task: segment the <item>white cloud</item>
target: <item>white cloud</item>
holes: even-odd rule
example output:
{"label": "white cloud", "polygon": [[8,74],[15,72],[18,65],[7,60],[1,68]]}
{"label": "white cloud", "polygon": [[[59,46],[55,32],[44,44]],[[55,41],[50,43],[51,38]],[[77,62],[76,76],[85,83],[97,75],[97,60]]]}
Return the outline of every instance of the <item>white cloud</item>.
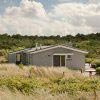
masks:
{"label": "white cloud", "polygon": [[74,3],[72,2],[83,3],[88,3],[86,2],[91,3],[100,3],[100,0],[55,0],[62,3],[67,2]]}
{"label": "white cloud", "polygon": [[62,3],[57,5],[52,9],[48,11],[50,12],[46,12],[43,6],[40,2],[34,2],[36,1],[31,2],[27,0],[22,0],[19,7],[11,7],[7,8],[4,14],[0,16],[0,33],[7,33],[12,34],[19,33],[23,35],[63,35],[72,34],[74,35],[78,33],[82,33],[86,34],[92,32],[100,32],[100,28],[99,30],[100,24],[100,4],[95,4],[89,3],[91,4],[73,3]]}
{"label": "white cloud", "polygon": [[89,3],[100,3],[100,0],[89,0]]}

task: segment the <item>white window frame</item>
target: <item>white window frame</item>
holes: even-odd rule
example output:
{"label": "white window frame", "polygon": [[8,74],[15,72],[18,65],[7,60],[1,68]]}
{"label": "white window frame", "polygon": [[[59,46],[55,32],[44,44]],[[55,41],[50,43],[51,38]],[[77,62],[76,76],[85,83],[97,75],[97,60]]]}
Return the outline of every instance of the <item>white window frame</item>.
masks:
{"label": "white window frame", "polygon": [[[65,57],[65,68],[66,66],[66,60],[72,60],[72,58],[71,59],[67,59],[67,56],[70,55],[72,56],[74,54],[72,53],[55,53],[54,55],[53,53],[52,60],[52,68],[54,66],[53,57],[55,55],[60,55],[58,56],[64,55]],[[60,64],[61,67],[61,62]],[[61,61],[61,59],[59,60]],[[60,56],[60,58],[61,58],[61,57]]]}

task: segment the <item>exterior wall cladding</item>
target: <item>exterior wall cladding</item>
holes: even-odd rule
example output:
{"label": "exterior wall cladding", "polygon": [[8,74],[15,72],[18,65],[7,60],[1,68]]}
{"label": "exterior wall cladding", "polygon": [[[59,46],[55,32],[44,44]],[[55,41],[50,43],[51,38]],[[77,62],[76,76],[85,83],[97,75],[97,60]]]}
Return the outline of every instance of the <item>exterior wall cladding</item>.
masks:
{"label": "exterior wall cladding", "polygon": [[30,58],[29,63],[30,65],[41,66],[53,66],[53,55],[56,53],[67,53],[65,54],[69,53],[73,53],[72,58],[71,60],[67,60],[66,58],[66,67],[73,68],[75,68],[80,69],[80,68],[85,66],[85,54],[78,52],[70,50],[64,48],[58,47],[59,48],[52,49],[45,51],[40,52],[31,54],[29,58]]}
{"label": "exterior wall cladding", "polygon": [[8,57],[8,62],[11,63],[16,63],[16,53],[11,53],[13,54],[9,54]]}
{"label": "exterior wall cladding", "polygon": [[[26,53],[26,54],[22,52],[17,52],[21,54],[21,61],[23,64],[30,65],[40,66],[44,66],[48,67],[53,66],[53,55],[58,53],[59,54],[63,54],[72,53],[73,55],[72,54],[72,58],[71,60],[67,60],[66,58],[66,67],[72,68],[79,69],[82,67],[84,68],[85,64],[85,55],[86,54],[82,53],[72,50],[67,49],[60,47],[56,47],[58,48],[51,49],[36,53],[34,51],[32,54]],[[9,55],[9,59],[8,57],[9,63],[16,63],[16,54],[18,53],[12,53],[10,54]]]}

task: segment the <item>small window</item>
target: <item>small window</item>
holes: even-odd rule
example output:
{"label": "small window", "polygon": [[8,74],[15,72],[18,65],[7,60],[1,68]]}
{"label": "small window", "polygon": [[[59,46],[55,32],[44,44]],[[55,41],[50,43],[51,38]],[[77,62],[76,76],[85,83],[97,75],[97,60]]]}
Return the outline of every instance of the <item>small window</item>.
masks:
{"label": "small window", "polygon": [[21,54],[16,54],[16,61],[20,62],[21,60]]}
{"label": "small window", "polygon": [[67,59],[70,60],[72,59],[72,56],[71,55],[67,55]]}

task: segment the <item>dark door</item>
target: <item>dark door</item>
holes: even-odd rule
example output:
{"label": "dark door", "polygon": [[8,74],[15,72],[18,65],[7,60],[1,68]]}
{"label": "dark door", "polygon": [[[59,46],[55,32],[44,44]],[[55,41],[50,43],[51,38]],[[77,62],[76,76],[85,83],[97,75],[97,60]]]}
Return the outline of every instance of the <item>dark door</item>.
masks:
{"label": "dark door", "polygon": [[58,55],[54,55],[53,58],[53,66],[60,66],[60,56]]}

